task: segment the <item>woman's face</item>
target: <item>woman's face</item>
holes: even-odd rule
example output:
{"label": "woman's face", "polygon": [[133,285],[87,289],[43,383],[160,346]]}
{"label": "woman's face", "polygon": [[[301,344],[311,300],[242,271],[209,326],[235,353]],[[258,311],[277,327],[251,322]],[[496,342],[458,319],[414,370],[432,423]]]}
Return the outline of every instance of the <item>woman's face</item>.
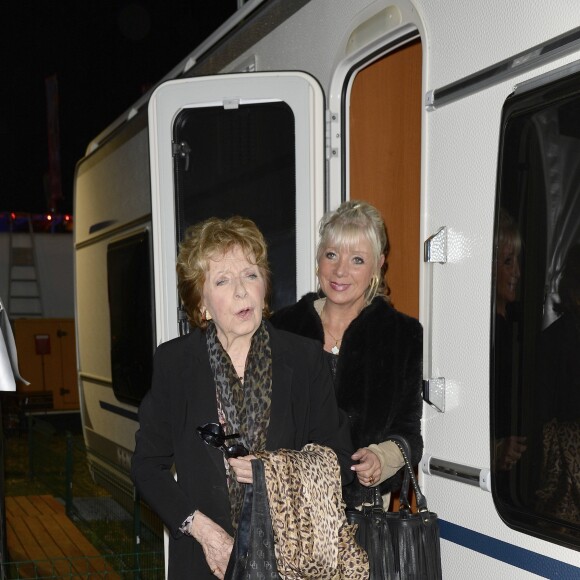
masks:
{"label": "woman's face", "polygon": [[[318,261],[318,276],[321,289],[329,301],[339,305],[361,309],[364,305],[364,295],[371,282],[372,277],[378,270],[371,244],[365,235],[361,235],[360,239],[355,243],[349,246],[340,246],[328,245],[323,250]],[[379,268],[384,261],[384,256],[382,256]]]}
{"label": "woman's face", "polygon": [[[207,310],[215,322],[219,339],[226,350],[233,340],[240,337],[246,337],[250,338],[261,324],[265,297],[265,282],[258,266],[249,261],[240,247],[236,246],[222,256],[209,260],[209,267],[203,289],[202,308]],[[254,260],[252,255],[249,260]]]}
{"label": "woman's face", "polygon": [[499,314],[505,316],[505,311],[507,304],[514,302],[516,299],[517,287],[520,279],[519,254],[515,249],[513,243],[508,241],[501,246],[499,250],[497,272],[497,295],[496,308]]}

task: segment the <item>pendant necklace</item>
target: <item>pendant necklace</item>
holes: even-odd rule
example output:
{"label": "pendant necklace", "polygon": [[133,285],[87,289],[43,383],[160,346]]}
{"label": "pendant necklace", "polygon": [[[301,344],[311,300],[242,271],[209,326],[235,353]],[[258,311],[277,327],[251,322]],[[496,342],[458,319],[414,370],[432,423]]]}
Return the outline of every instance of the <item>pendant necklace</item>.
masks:
{"label": "pendant necklace", "polygon": [[323,328],[325,332],[329,334],[330,336],[335,342],[334,346],[331,349],[331,353],[335,355],[338,355],[340,350],[339,343],[342,342],[342,337],[337,339],[323,324]]}
{"label": "pendant necklace", "polygon": [[339,348],[338,343],[342,341],[342,338],[338,339],[332,335],[332,333],[326,329],[326,330],[331,337],[335,342],[334,346],[331,349],[331,353],[335,355],[339,355]]}

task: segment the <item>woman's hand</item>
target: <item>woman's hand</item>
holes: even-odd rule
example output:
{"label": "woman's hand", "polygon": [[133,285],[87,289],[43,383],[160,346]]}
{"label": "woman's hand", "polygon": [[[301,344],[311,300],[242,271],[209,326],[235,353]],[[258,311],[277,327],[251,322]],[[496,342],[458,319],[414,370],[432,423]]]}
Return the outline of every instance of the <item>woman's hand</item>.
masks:
{"label": "woman's hand", "polygon": [[252,483],[253,479],[251,461],[252,459],[256,459],[256,457],[252,455],[248,455],[243,457],[233,458],[228,459],[228,462],[231,467],[236,479],[240,483]]}
{"label": "woman's hand", "polygon": [[208,565],[214,576],[223,580],[226,571],[233,546],[234,540],[224,529],[211,519],[198,510],[191,524],[190,531],[192,535],[201,545]]}
{"label": "woman's hand", "polygon": [[381,473],[381,464],[379,459],[374,452],[367,448],[359,448],[351,457],[354,461],[358,461],[358,463],[351,466],[351,470],[355,471],[356,474],[360,483],[365,486],[370,487],[374,485],[379,481]]}
{"label": "woman's hand", "polygon": [[515,464],[520,460],[527,447],[526,440],[528,439],[524,436],[512,436],[514,435],[502,439],[498,442],[497,449],[497,469],[504,471],[508,471],[512,469]]}

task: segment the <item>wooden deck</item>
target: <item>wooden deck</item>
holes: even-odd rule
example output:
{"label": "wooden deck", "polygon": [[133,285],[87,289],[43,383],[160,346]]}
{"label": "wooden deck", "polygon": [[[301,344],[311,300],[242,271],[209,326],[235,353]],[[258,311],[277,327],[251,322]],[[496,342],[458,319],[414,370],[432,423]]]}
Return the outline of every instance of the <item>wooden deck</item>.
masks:
{"label": "wooden deck", "polygon": [[50,495],[18,496],[5,498],[7,548],[9,561],[17,564],[19,578],[91,578],[121,579],[121,577],[67,516],[63,505]]}

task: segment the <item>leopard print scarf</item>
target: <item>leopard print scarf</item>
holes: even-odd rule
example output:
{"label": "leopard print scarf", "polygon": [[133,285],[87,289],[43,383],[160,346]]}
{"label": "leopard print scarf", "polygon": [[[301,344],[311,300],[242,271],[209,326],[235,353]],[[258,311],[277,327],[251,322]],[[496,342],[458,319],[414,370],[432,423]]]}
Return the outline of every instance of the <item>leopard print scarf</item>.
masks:
{"label": "leopard print scarf", "polygon": [[357,542],[355,536],[357,526],[347,522],[342,494],[340,470],[336,454],[330,448],[316,444],[307,444],[299,451],[284,449],[272,452],[267,451],[256,454],[264,464],[264,474],[275,543],[274,547],[278,573],[284,580],[369,580],[369,563],[367,553]]}
{"label": "leopard print scarf", "polygon": [[[216,328],[213,322],[207,325],[206,338],[210,365],[212,369],[215,383],[218,405],[223,414],[224,429],[227,434],[240,433],[239,441],[252,453],[264,450],[270,420],[272,379],[272,360],[269,334],[263,321],[252,337],[251,344],[246,363],[243,384],[239,379],[229,356],[219,341]],[[235,529],[238,522],[244,495],[243,486],[238,483],[234,477],[228,477],[228,489],[230,498],[232,522]]]}

